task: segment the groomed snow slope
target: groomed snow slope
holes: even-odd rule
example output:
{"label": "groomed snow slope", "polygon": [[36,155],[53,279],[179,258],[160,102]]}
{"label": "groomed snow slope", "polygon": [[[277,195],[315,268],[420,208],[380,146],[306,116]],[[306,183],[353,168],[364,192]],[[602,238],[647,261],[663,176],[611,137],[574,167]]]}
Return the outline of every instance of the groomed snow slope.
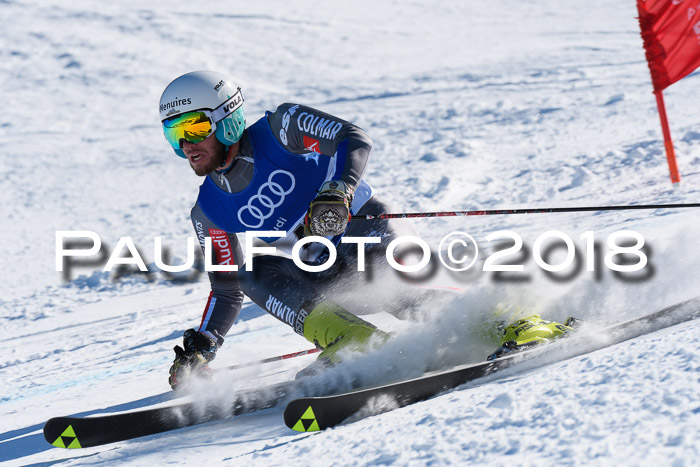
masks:
{"label": "groomed snow slope", "polygon": [[[311,105],[363,126],[376,142],[366,178],[398,211],[417,211],[694,202],[700,201],[700,133],[698,72],[671,87],[665,94],[683,182],[678,188],[670,185],[656,109],[632,2],[591,1],[585,5],[555,1],[389,2],[322,3],[305,0],[196,5],[185,1],[112,3],[0,0],[0,78],[3,108],[0,124],[1,257],[6,265],[0,281],[0,381],[0,462],[8,465],[199,464],[204,461],[242,465],[424,465],[428,464],[535,465],[554,462],[569,465],[693,465],[700,456],[700,322],[690,322],[542,368],[518,367],[497,378],[479,381],[420,404],[362,419],[319,434],[298,434],[282,426],[281,408],[143,439],[79,451],[57,450],[43,441],[42,424],[52,416],[129,410],[168,401],[167,370],[183,330],[196,325],[210,288],[204,275],[194,282],[172,282],[159,273],[115,279],[95,265],[75,269],[67,283],[55,268],[55,231],[90,230],[98,233],[110,251],[122,235],[131,237],[150,265],[153,261],[153,238],[160,235],[179,261],[185,258],[184,238],[193,235],[189,214],[200,182],[163,140],[156,108],[161,91],[176,75],[196,69],[215,69],[235,76],[243,88],[249,122],[289,100]],[[415,366],[427,365],[437,356],[452,361],[478,361],[494,348],[482,335],[495,322],[494,307],[561,320],[572,314],[593,323],[628,319],[698,295],[698,210],[648,211],[408,220],[434,248],[449,231],[467,231],[486,249],[486,235],[507,228],[520,234],[531,251],[536,238],[548,230],[562,230],[583,248],[582,233],[593,230],[604,248],[607,235],[622,229],[639,231],[646,240],[650,262],[642,275],[616,276],[599,262],[595,274],[582,269],[554,281],[525,256],[525,281],[501,281],[484,272],[444,276],[433,282],[466,290],[428,309],[429,321],[417,326],[378,312],[365,317],[399,334],[399,343],[411,344]],[[306,348],[308,343],[249,301],[214,363],[224,366]],[[208,389],[219,394],[290,378],[314,357],[233,372]],[[391,356],[377,355],[353,369],[379,375]],[[381,294],[382,282],[366,294]]]}

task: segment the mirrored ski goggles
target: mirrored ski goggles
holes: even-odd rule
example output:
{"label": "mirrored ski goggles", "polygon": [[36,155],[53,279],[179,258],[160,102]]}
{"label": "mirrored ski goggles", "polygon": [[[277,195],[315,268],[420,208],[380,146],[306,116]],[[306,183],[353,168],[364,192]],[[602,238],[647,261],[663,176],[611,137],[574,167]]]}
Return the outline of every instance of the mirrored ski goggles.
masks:
{"label": "mirrored ski goggles", "polygon": [[212,111],[206,109],[187,112],[162,121],[163,131],[166,139],[174,149],[181,149],[181,142],[184,140],[194,144],[201,142],[215,132],[216,128],[216,123],[222,120],[242,106],[243,101],[240,88],[233,96],[218,107]]}

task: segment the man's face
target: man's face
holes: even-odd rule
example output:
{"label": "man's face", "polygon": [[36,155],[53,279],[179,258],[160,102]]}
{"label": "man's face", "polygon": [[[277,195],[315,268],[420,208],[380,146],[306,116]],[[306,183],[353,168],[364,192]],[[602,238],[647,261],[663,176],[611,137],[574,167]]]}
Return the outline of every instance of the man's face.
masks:
{"label": "man's face", "polygon": [[226,156],[226,148],[213,134],[212,135],[196,144],[184,141],[182,145],[182,149],[195,173],[199,176],[204,176],[214,171],[224,163]]}

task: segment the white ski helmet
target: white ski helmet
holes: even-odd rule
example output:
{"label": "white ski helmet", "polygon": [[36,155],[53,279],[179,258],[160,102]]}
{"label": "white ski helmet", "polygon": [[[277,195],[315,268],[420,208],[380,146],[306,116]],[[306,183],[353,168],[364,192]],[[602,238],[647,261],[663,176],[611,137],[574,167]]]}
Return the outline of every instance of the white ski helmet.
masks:
{"label": "white ski helmet", "polygon": [[226,75],[210,71],[195,71],[183,75],[177,78],[168,85],[161,96],[159,110],[165,136],[178,156],[186,158],[180,146],[183,139],[195,143],[201,141],[214,133],[217,139],[227,147],[240,140],[245,128],[245,118],[243,108],[243,98],[240,88]]}

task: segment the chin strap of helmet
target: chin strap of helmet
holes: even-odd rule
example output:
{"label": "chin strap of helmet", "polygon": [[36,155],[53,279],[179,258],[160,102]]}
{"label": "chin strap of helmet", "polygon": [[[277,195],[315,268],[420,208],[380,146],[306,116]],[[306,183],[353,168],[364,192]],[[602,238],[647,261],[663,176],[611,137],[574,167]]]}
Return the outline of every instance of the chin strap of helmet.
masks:
{"label": "chin strap of helmet", "polygon": [[[237,155],[238,154],[233,154],[233,150],[236,145],[232,145],[230,146],[225,146],[226,150],[225,152],[226,156],[223,160],[219,167],[222,168],[230,161],[232,161]],[[228,172],[233,167],[232,163],[227,169],[219,171],[218,170],[216,171],[220,174],[224,174]],[[237,146],[240,147],[240,145]]]}

